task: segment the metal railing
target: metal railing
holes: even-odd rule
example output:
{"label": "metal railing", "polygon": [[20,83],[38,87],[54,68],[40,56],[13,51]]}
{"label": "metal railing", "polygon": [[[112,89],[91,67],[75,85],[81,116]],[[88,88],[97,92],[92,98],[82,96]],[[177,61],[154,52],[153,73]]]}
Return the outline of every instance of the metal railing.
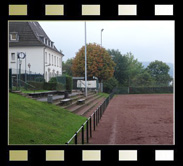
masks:
{"label": "metal railing", "polygon": [[92,136],[92,131],[95,131],[98,124],[109,103],[109,101],[113,98],[114,94],[113,93],[109,95],[105,100],[90,116],[75,133],[67,143],[66,143],[67,145],[71,143],[74,144],[80,144],[78,143],[82,144],[89,143],[89,138],[93,137]]}
{"label": "metal railing", "polygon": [[[25,90],[26,89],[28,85],[29,86],[32,88],[33,88],[34,94],[36,90],[36,87],[30,84],[29,84],[26,82],[20,79],[18,81],[19,86],[18,84],[17,87],[19,87],[20,90],[21,85],[20,87],[20,83],[21,81],[24,85]],[[17,81],[17,79],[14,80]]]}

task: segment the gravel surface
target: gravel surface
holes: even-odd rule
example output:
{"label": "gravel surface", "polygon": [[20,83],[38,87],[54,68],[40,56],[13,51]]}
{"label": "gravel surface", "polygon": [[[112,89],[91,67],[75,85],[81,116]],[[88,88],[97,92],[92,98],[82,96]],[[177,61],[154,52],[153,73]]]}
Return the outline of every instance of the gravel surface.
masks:
{"label": "gravel surface", "polygon": [[97,127],[95,133],[94,131],[92,137],[89,141],[90,144],[112,144],[110,145],[119,144],[123,145],[126,144],[135,145],[139,144],[144,145],[148,144],[149,145],[168,145],[173,144],[173,94],[139,94],[137,95],[121,95],[115,96],[110,102]]}

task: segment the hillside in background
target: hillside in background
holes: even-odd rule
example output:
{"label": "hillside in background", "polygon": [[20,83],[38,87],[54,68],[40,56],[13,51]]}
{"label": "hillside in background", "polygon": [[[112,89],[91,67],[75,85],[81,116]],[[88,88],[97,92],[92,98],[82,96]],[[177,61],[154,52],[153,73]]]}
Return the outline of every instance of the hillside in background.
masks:
{"label": "hillside in background", "polygon": [[[170,67],[169,74],[171,77],[174,77],[173,72],[174,74],[173,70],[174,72],[174,65],[171,63],[165,63]],[[151,62],[141,62],[145,69]]]}

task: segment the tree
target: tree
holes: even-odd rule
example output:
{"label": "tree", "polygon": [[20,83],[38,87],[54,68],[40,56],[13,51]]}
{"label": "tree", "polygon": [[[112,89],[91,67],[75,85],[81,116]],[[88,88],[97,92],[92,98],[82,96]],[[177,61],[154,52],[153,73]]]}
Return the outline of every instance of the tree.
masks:
{"label": "tree", "polygon": [[[105,48],[101,47],[101,46],[94,43],[95,44],[90,44],[92,43],[88,44],[87,45],[87,75],[88,77],[92,77],[94,76],[98,78],[100,82],[103,80],[107,80],[111,78],[113,76],[115,63],[113,62],[111,57]],[[76,54],[76,56],[73,60],[72,70],[73,76],[84,77],[85,75],[85,46],[83,46]]]}
{"label": "tree", "polygon": [[105,81],[103,85],[104,89],[104,92],[109,93],[111,93],[114,88],[118,86],[118,82],[117,79],[116,79],[113,77],[109,78],[111,79]]}
{"label": "tree", "polygon": [[108,50],[108,51],[116,65],[114,68],[114,76],[121,85],[125,85],[126,81],[127,83],[128,77],[128,60],[126,56],[122,56],[122,54],[118,51],[120,50],[116,50],[112,49],[113,50]]}
{"label": "tree", "polygon": [[154,80],[148,72],[144,69],[144,70],[133,78],[132,78],[130,86],[138,86],[136,87],[142,86],[140,87],[144,86],[147,87],[152,86],[156,83],[155,82]]}
{"label": "tree", "polygon": [[147,70],[150,74],[153,79],[154,77],[155,82],[156,80],[156,85],[159,86],[169,86],[170,81],[172,81],[172,79],[168,73],[170,68],[169,67],[166,63],[164,63],[161,61],[155,60],[157,61],[152,62],[148,65],[146,69],[147,69]]}
{"label": "tree", "polygon": [[128,83],[125,83],[129,86],[132,86],[136,84],[135,82],[137,79],[137,77],[141,75],[141,78],[143,73],[144,73],[144,68],[142,64],[143,63],[138,62],[138,60],[134,58],[134,55],[130,52],[128,53],[125,55],[123,55],[127,58],[128,72],[127,70],[128,76]]}
{"label": "tree", "polygon": [[121,87],[122,86],[152,86],[154,82],[154,81],[151,76],[144,68],[142,64],[143,63],[138,62],[138,60],[134,58],[134,55],[130,52],[126,54],[122,55],[118,50],[111,49],[113,50],[108,50],[108,51],[116,65],[114,68],[114,76],[118,81]]}
{"label": "tree", "polygon": [[67,61],[66,62],[62,62],[62,65],[63,73],[67,75],[72,76],[72,72],[71,68],[72,68],[73,59],[71,58],[72,59],[67,59]]}

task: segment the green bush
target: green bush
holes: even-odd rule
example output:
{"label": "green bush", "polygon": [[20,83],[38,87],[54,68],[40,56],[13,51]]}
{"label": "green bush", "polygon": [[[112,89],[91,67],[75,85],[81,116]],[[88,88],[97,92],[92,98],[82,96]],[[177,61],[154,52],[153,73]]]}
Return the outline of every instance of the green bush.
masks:
{"label": "green bush", "polygon": [[35,89],[30,86],[36,87],[34,88],[37,90],[42,90],[44,85],[44,83],[42,82],[28,81],[29,82],[26,82],[32,86],[27,85],[27,89],[32,89],[30,90]]}
{"label": "green bush", "polygon": [[71,76],[66,75],[66,90],[68,91],[72,91],[73,87],[73,83],[72,78]]}
{"label": "green bush", "polygon": [[57,83],[45,82],[44,85],[43,89],[46,90],[57,90]]}
{"label": "green bush", "polygon": [[44,84],[44,89],[47,90],[63,90],[72,91],[73,85],[72,81],[72,77],[67,75],[64,76],[54,77],[52,77],[49,81],[49,82]]}
{"label": "green bush", "polygon": [[65,86],[63,84],[57,83],[57,90],[65,90]]}
{"label": "green bush", "polygon": [[36,77],[35,80],[37,82],[45,82],[45,79],[42,77]]}
{"label": "green bush", "polygon": [[49,81],[49,83],[57,83],[57,78],[56,77],[52,77]]}
{"label": "green bush", "polygon": [[107,93],[111,93],[114,88],[118,86],[118,81],[113,77],[103,83],[103,91]]}

